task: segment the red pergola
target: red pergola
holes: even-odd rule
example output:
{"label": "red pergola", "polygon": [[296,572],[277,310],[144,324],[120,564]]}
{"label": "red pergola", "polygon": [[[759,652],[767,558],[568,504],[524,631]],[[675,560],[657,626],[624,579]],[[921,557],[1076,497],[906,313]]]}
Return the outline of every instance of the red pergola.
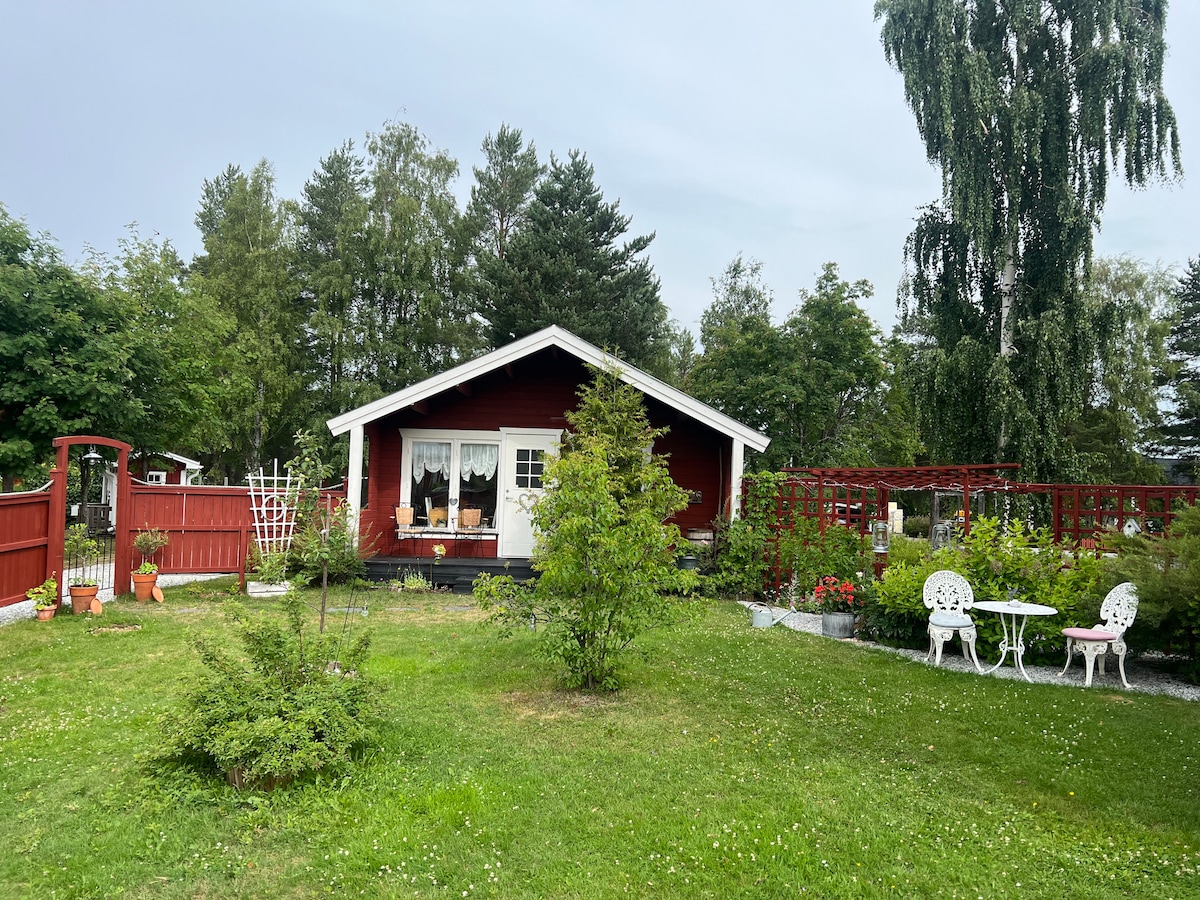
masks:
{"label": "red pergola", "polygon": [[789,478],[781,488],[777,513],[781,522],[789,511],[792,516],[816,517],[858,526],[861,533],[868,533],[871,522],[885,520],[891,491],[923,490],[962,494],[963,530],[970,531],[970,499],[973,493],[1039,494],[1051,497],[1054,540],[1080,541],[1102,531],[1123,528],[1128,519],[1139,519],[1139,525],[1158,532],[1167,529],[1179,504],[1195,505],[1200,487],[1172,485],[1098,485],[1033,483],[1012,481],[1008,476],[1021,468],[1017,463],[955,466],[852,468],[799,468],[783,470]]}

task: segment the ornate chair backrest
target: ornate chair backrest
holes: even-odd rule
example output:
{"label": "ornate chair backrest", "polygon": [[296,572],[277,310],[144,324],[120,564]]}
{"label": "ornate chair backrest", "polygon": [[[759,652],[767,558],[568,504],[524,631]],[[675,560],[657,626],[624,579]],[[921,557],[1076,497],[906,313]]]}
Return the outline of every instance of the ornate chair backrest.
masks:
{"label": "ornate chair backrest", "polygon": [[414,510],[410,507],[395,507],[395,520],[398,528],[403,529],[407,529],[412,528],[414,519]]}
{"label": "ornate chair backrest", "polygon": [[1102,604],[1100,616],[1103,621],[1097,628],[1121,636],[1128,629],[1135,619],[1139,603],[1136,586],[1130,581],[1115,586],[1107,595]]}
{"label": "ornate chair backrest", "polygon": [[462,528],[479,528],[481,521],[481,509],[477,508],[462,508],[459,512],[459,526]]}
{"label": "ornate chair backrest", "polygon": [[960,574],[947,570],[941,570],[931,574],[925,581],[923,589],[923,602],[926,608],[934,612],[961,614],[972,607],[974,601],[973,592],[967,580]]}

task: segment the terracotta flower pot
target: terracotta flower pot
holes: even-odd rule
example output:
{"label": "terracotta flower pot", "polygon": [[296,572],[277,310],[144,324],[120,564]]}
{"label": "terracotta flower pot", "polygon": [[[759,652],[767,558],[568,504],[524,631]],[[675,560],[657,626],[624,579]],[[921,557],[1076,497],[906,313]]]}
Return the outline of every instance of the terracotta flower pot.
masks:
{"label": "terracotta flower pot", "polygon": [[138,602],[145,602],[151,600],[153,589],[157,580],[157,573],[145,574],[132,573],[131,576],[134,586],[135,597]]}
{"label": "terracotta flower pot", "polygon": [[98,595],[98,586],[71,586],[68,588],[72,603],[72,612],[76,615],[80,615],[86,612],[90,611],[92,600]]}
{"label": "terracotta flower pot", "polygon": [[46,609],[35,609],[37,621],[49,621],[55,616],[56,610],[53,606]]}

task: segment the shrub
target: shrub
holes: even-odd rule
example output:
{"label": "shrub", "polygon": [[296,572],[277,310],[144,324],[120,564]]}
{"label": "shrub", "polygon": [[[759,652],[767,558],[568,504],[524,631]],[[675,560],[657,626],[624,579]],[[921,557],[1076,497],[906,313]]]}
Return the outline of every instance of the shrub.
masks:
{"label": "shrub", "polygon": [[[958,547],[944,548],[910,562],[895,562],[891,558],[877,587],[875,602],[866,609],[866,633],[879,639],[919,645],[929,616],[921,597],[925,579],[936,570],[947,569],[963,574],[971,585],[976,600],[1005,600],[1011,588],[1023,599],[1055,607],[1059,613],[1051,619],[1038,619],[1038,635],[1027,634],[1031,654],[1060,653],[1064,643],[1060,631],[1065,627],[1094,625],[1104,593],[1114,582],[1114,573],[1092,554],[1073,554],[1073,548],[1055,545],[1048,527],[1030,531],[1017,519],[1005,527],[996,518],[974,519],[971,532]],[[974,615],[981,647],[997,646],[1002,635],[998,616]]]}
{"label": "shrub", "polygon": [[1130,639],[1140,647],[1174,651],[1184,650],[1195,662],[1197,658],[1197,638],[1200,633],[1200,507],[1191,506],[1182,510],[1174,517],[1167,533],[1161,537],[1138,536],[1129,538],[1119,535],[1108,537],[1105,541],[1119,548],[1120,554],[1112,566],[1117,580],[1129,580],[1137,584],[1139,599],[1138,615],[1129,633]]}
{"label": "shrub", "polygon": [[161,717],[159,756],[218,772],[239,772],[246,785],[262,784],[347,765],[354,750],[364,744],[372,734],[369,723],[374,713],[375,694],[363,668],[369,652],[369,636],[363,633],[339,656],[336,636],[307,633],[302,622],[303,604],[297,593],[289,592],[280,602],[285,617],[252,616],[235,604],[229,611],[245,657],[234,655],[222,641],[196,637],[192,642],[205,669],[189,685],[178,708]]}
{"label": "shrub", "polygon": [[906,516],[903,522],[903,534],[908,537],[917,538],[928,537],[930,530],[930,516],[918,515],[920,516]]}
{"label": "shrub", "polygon": [[538,532],[533,564],[539,575],[533,585],[516,583],[510,576],[479,576],[473,592],[481,606],[492,611],[491,620],[508,630],[543,623],[539,646],[548,656],[566,667],[569,686],[612,690],[619,686],[618,667],[620,658],[646,629],[671,623],[685,612],[688,604],[679,596],[696,586],[696,574],[675,567],[675,548],[683,543],[677,526],[664,521],[687,504],[687,494],[671,482],[664,457],[643,452],[661,432],[649,426],[640,395],[609,371],[602,371],[581,391],[579,408],[567,417],[574,430],[559,456],[546,466],[547,490],[532,512]]}
{"label": "shrub", "polygon": [[746,477],[747,489],[741,516],[730,522],[719,522],[714,534],[713,554],[715,570],[710,577],[708,587],[719,594],[753,597],[761,597],[770,562],[768,558],[768,545],[774,538],[775,507],[779,486],[785,477],[782,473],[760,472]]}
{"label": "shrub", "polygon": [[144,530],[139,530],[133,541],[134,546],[139,552],[144,560],[148,560],[159,551],[167,546],[169,542],[169,537],[165,531],[147,526]]}
{"label": "shrub", "polygon": [[308,584],[320,580],[326,567],[329,583],[344,583],[363,576],[366,570],[363,554],[371,552],[370,544],[357,544],[353,528],[349,525],[349,505],[343,500],[331,511],[318,510],[294,536],[290,559],[291,571],[298,582]]}

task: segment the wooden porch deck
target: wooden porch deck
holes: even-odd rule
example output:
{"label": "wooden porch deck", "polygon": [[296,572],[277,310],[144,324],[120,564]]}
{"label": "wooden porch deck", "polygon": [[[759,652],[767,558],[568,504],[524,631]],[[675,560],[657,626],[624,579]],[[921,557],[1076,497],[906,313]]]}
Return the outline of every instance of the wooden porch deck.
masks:
{"label": "wooden porch deck", "polygon": [[482,572],[499,575],[508,574],[518,581],[526,581],[534,576],[529,559],[447,557],[435,564],[432,557],[377,555],[366,560],[366,579],[373,581],[385,582],[402,577],[409,573],[418,573],[431,580],[436,587],[447,587],[457,594],[469,594],[475,577]]}

